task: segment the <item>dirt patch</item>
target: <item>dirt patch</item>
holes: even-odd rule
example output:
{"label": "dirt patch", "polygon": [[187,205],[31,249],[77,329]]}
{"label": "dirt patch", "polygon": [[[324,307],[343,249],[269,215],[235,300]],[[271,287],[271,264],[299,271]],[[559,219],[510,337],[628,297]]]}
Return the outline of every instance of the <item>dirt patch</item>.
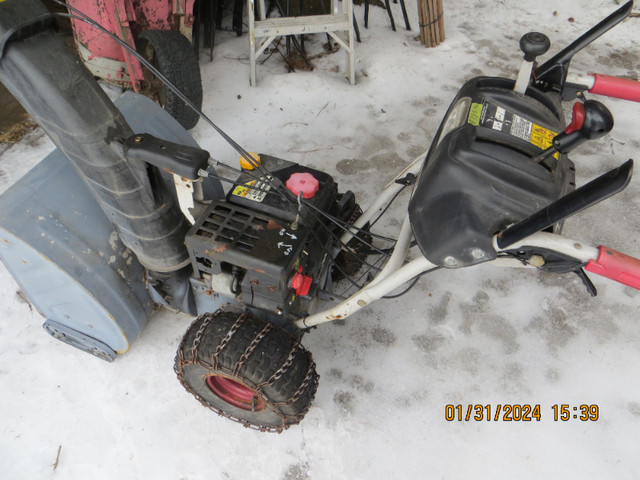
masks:
{"label": "dirt patch", "polygon": [[296,49],[292,49],[286,60],[290,72],[293,71],[313,71],[314,67],[309,58],[304,56],[298,51]]}
{"label": "dirt patch", "polygon": [[36,125],[31,119],[29,115],[2,84],[0,84],[0,109],[3,113],[0,117],[0,143],[12,144],[18,142],[25,134],[34,129]]}
{"label": "dirt patch", "polygon": [[[12,144],[20,141],[23,137],[37,126],[28,114],[6,88],[0,83],[0,126],[0,144]],[[59,27],[59,31],[67,45],[75,52],[75,48],[70,20],[62,17],[58,17]],[[50,11],[66,13],[66,8],[56,4],[49,0],[43,0],[44,4]]]}
{"label": "dirt patch", "polygon": [[38,126],[32,120],[28,119],[26,121],[13,125],[6,131],[0,128],[0,144],[13,144],[18,142],[28,133]]}

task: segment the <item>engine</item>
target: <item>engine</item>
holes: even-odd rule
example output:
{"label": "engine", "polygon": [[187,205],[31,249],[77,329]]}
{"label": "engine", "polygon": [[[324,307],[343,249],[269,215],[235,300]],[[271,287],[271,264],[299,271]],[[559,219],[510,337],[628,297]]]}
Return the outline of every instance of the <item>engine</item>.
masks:
{"label": "engine", "polygon": [[[352,193],[339,194],[337,185],[329,174],[267,155],[260,155],[261,170],[244,169],[224,200],[213,201],[185,237],[195,276],[207,282],[213,292],[229,295],[237,302],[285,319],[292,319],[307,315],[312,312],[318,297],[318,291],[323,289],[329,280],[334,257],[340,249],[336,248],[339,232],[321,211],[343,221],[351,217],[357,207]],[[303,189],[304,202],[298,202],[295,194]],[[288,188],[289,192],[276,188],[276,183]]]}

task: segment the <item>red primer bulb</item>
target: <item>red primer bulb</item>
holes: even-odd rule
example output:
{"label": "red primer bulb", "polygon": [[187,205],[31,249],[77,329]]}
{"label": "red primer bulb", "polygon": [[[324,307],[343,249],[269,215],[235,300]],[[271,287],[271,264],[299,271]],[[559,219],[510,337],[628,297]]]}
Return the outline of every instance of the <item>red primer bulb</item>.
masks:
{"label": "red primer bulb", "polygon": [[312,174],[304,172],[306,173],[293,173],[286,182],[286,187],[297,196],[301,192],[302,192],[304,199],[310,199],[319,191],[319,182]]}

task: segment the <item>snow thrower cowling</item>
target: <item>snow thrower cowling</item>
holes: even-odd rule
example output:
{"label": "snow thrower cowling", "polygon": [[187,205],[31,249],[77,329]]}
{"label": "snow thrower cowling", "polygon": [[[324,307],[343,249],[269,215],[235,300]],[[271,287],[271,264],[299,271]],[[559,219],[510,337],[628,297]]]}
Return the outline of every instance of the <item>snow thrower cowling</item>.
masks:
{"label": "snow thrower cowling", "polygon": [[[178,379],[203,405],[246,426],[265,431],[280,431],[302,420],[314,398],[319,379],[311,356],[299,340],[310,327],[348,316],[430,271],[485,263],[578,274],[592,295],[597,293],[585,270],[640,289],[640,261],[604,246],[595,247],[560,235],[562,220],[622,190],[631,179],[632,160],[576,189],[573,164],[567,154],[586,141],[601,137],[613,129],[612,115],[600,102],[585,99],[585,91],[640,101],[640,83],[598,75],[574,79],[567,75],[572,56],[631,13],[631,1],[539,67],[534,60],[550,48],[547,36],[529,32],[520,42],[525,58],[517,80],[481,76],[464,84],[450,106],[429,150],[402,171],[363,213],[351,191],[341,192],[329,174],[269,155],[249,154],[201,114],[241,155],[242,170],[226,192],[221,185],[223,165],[211,159],[176,121],[149,100],[132,93],[120,98],[117,109],[57,37],[54,18],[35,0],[0,1],[0,78],[56,143],[59,148],[0,197],[0,257],[45,320],[44,328],[55,337],[109,361],[127,351],[150,317],[155,304],[198,316],[184,335],[174,362]],[[404,222],[395,240],[375,233],[374,225],[401,190],[413,189]],[[561,102],[576,99],[570,124],[565,123]],[[343,298],[336,306],[317,313],[319,299]],[[419,248],[417,259],[407,261],[410,248]]]}

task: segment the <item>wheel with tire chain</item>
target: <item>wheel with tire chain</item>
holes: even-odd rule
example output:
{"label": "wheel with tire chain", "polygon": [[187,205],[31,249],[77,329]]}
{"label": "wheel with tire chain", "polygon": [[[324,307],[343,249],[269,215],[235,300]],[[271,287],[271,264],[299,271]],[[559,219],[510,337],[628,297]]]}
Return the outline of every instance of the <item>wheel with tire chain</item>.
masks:
{"label": "wheel with tire chain", "polygon": [[181,384],[204,405],[222,415],[249,427],[264,431],[279,432],[301,421],[311,405],[316,392],[319,378],[311,355],[294,336],[271,323],[261,320],[246,312],[218,310],[214,313],[207,313],[197,318],[189,328],[183,338],[175,359],[175,370]]}
{"label": "wheel with tire chain", "polygon": [[[191,44],[187,38],[177,31],[151,30],[141,32],[136,39],[136,50],[156,68],[184,94],[199,110],[202,106],[203,94],[200,72],[198,61]],[[143,65],[144,81],[140,92],[158,103],[180,123],[185,129],[194,128],[200,116],[188,106],[167,86],[147,68]]]}

